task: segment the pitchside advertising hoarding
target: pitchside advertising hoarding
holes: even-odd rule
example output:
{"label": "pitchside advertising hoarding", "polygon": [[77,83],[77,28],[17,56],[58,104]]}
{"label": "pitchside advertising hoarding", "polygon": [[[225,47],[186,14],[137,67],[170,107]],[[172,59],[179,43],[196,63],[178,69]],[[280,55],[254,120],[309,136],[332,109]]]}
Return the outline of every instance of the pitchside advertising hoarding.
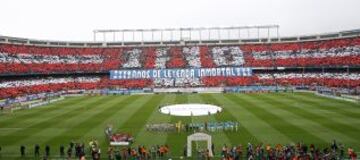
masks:
{"label": "pitchside advertising hoarding", "polygon": [[238,67],[220,67],[218,68],[198,68],[176,69],[152,69],[140,70],[136,69],[122,70],[111,70],[110,73],[110,79],[146,79],[167,78],[191,78],[212,77],[216,76],[231,77],[237,77],[252,76],[252,69],[250,68]]}

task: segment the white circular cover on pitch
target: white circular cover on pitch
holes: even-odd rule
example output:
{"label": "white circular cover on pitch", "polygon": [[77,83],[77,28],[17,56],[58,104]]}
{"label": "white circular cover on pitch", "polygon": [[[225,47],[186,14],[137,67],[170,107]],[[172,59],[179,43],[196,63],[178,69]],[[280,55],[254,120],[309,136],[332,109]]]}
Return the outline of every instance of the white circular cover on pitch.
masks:
{"label": "white circular cover on pitch", "polygon": [[160,108],[160,112],[164,114],[168,114],[176,116],[201,116],[205,115],[214,114],[222,111],[222,108],[214,105],[206,104],[174,104],[176,105],[171,105],[165,106]]}

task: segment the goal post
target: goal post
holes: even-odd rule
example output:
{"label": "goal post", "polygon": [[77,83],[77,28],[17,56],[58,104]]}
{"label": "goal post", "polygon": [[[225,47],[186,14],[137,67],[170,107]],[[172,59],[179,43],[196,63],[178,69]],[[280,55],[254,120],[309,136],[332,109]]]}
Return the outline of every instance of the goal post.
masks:
{"label": "goal post", "polygon": [[212,139],[210,135],[204,133],[198,132],[200,133],[195,133],[193,134],[188,136],[187,139],[187,157],[191,157],[192,155],[192,142],[201,141],[206,141],[207,143],[207,149],[209,152],[209,156],[212,157],[213,157],[213,155],[211,147],[212,143]]}

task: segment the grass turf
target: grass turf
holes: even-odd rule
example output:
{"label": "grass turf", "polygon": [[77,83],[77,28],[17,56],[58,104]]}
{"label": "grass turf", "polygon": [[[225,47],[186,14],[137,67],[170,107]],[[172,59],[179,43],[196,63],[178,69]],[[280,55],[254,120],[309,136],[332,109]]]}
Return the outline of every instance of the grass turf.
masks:
{"label": "grass turf", "polygon": [[[59,152],[59,147],[62,143],[65,147],[71,140],[87,143],[92,138],[99,139],[104,159],[107,148],[105,140],[104,129],[107,124],[112,124],[117,131],[130,133],[136,138],[133,146],[144,145],[149,147],[154,144],[169,144],[172,157],[181,157],[188,133],[161,133],[147,132],[144,127],[148,123],[159,123],[168,122],[175,123],[181,120],[183,123],[194,122],[217,121],[240,121],[239,132],[231,132],[227,131],[211,133],[218,154],[223,144],[231,145],[246,144],[247,142],[271,144],[287,144],[301,141],[308,144],[313,143],[319,146],[327,146],[334,139],[348,146],[352,146],[357,152],[360,148],[360,104],[320,97],[310,93],[265,93],[263,94],[176,94],[109,96],[95,96],[73,97],[42,107],[26,110],[18,111],[11,114],[0,114],[0,145],[2,149],[0,155],[2,159],[18,159],[20,145],[25,145],[27,149],[27,155],[31,160],[34,144],[40,144],[42,151],[47,143],[51,146],[51,155],[57,156]],[[211,103],[223,107],[223,112],[215,115],[199,117],[177,117],[162,114],[158,112],[158,106],[177,103]]]}

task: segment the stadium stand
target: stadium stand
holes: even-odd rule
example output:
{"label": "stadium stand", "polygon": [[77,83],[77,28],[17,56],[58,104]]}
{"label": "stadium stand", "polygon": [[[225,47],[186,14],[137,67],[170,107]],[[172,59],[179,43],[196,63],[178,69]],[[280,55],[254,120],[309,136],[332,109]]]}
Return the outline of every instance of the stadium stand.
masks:
{"label": "stadium stand", "polygon": [[325,66],[341,66],[345,65],[356,66],[360,64],[360,38],[349,38],[344,39],[310,42],[278,43],[268,44],[247,44],[236,46],[214,46],[177,47],[157,48],[153,47],[139,48],[72,48],[44,47],[8,44],[0,44],[0,73],[5,74],[20,74],[41,73],[45,74],[56,73],[78,73],[107,72],[112,69],[129,68],[183,68],[192,67],[196,68],[205,67],[230,66],[271,67],[301,67],[310,66],[314,67]]}
{"label": "stadium stand", "polygon": [[296,86],[321,86],[345,88],[354,88],[360,86],[360,73],[353,73],[349,74],[343,73],[276,73],[272,74],[256,74],[250,77],[204,77],[200,79],[198,78],[180,78],[174,79],[168,78],[155,79],[154,81],[146,79],[128,80],[111,80],[106,76],[71,77],[51,78],[53,77],[41,78],[36,78],[17,80],[4,80],[0,82],[0,98],[7,98],[14,97],[26,94],[35,94],[45,92],[56,92],[64,90],[87,90],[94,89],[117,88],[140,89],[153,86],[158,87],[194,87],[203,86],[207,87],[222,86],[241,86],[262,85],[267,86],[278,85],[289,86],[287,85]]}
{"label": "stadium stand", "polygon": [[121,63],[121,60],[118,54],[123,50],[118,48],[114,49],[110,48],[104,49],[96,48],[67,48],[45,47],[5,44],[0,44],[0,73],[13,75],[16,74],[27,74],[40,73],[44,74],[57,73],[69,73],[86,72],[91,73],[105,71],[118,68]]}
{"label": "stadium stand", "polygon": [[[0,44],[0,100],[5,99],[0,105],[10,108],[12,104],[30,101],[36,99],[47,99],[49,94],[60,95],[65,92],[78,91],[95,91],[112,90],[116,91],[131,90],[141,90],[144,94],[146,89],[152,90],[156,88],[163,89],[171,88],[175,92],[181,92],[189,88],[202,88],[197,91],[214,89],[224,87],[223,92],[242,91],[249,89],[264,91],[266,86],[270,90],[278,90],[279,86],[284,88],[293,87],[316,89],[326,92],[332,92],[335,88],[339,93],[360,94],[360,36],[344,38],[326,39],[307,41],[252,43],[224,44],[169,45],[105,47],[82,47],[18,44],[5,42]],[[273,146],[260,144],[255,146],[249,143],[246,149],[241,146],[228,147],[224,145],[220,152],[223,159],[232,159],[239,156],[249,158],[264,159],[266,154],[268,159],[291,159],[296,157],[300,159],[308,159],[308,157],[321,157],[325,159],[337,158],[341,159],[345,157],[353,159],[357,158],[356,152],[350,151],[345,155],[344,146],[339,146],[339,150],[334,148],[321,150],[313,145],[309,145],[304,149],[305,144]],[[197,78],[166,78],[144,79],[127,79],[115,80],[110,78],[109,74],[111,70],[197,68],[215,68],[218,67],[249,67],[254,69],[251,76],[238,77],[212,76]],[[116,151],[110,147],[108,153],[111,157],[120,156],[124,159],[130,158],[164,157],[157,154],[161,147],[151,146],[148,151],[145,147],[138,150],[132,148],[122,151]],[[207,151],[198,154],[204,158],[210,158]],[[132,151],[131,155],[126,152],[128,150]],[[117,92],[109,92],[106,94],[112,94]]]}
{"label": "stadium stand", "polygon": [[331,87],[356,87],[360,85],[359,81],[360,75],[360,74],[353,73],[349,74],[343,73],[303,73],[305,74],[297,73],[278,73],[274,74],[260,74],[259,76],[259,80],[264,80],[265,84],[262,85],[271,84],[275,84],[275,80],[277,84],[288,85],[293,85],[297,86],[306,85],[319,85]]}
{"label": "stadium stand", "polygon": [[0,82],[0,98],[13,98],[17,96],[20,96],[28,94],[34,94],[46,92],[56,92],[70,90],[86,90],[108,88],[116,87],[119,88],[129,88],[133,89],[140,88],[144,88],[150,86],[153,82],[150,80],[141,80],[143,79],[135,80],[110,80],[107,76],[101,77],[90,76],[92,77],[70,77],[54,78],[50,77],[46,78],[33,78],[29,79],[19,80],[4,81]]}
{"label": "stadium stand", "polygon": [[[273,86],[277,85],[288,86],[320,86],[342,88],[360,88],[360,74],[351,70],[351,72],[324,70],[324,68],[341,68],[358,67],[360,63],[360,37],[351,37],[338,39],[307,41],[258,43],[247,43],[235,45],[188,45],[178,46],[106,47],[62,47],[31,45],[7,43],[0,43],[0,74],[3,78],[0,82],[0,98],[7,98],[30,94],[46,92],[56,92],[65,90],[84,89],[99,89],[114,88],[137,89],[159,87],[208,87],[231,86],[247,86],[256,85]],[[219,77],[185,78],[166,78],[122,80],[111,80],[108,75],[110,70],[125,69],[153,69],[196,68],[230,67],[249,67],[254,68],[254,75],[247,77]],[[304,71],[304,68],[319,68],[315,71]],[[33,74],[40,75],[40,78],[30,76],[22,77]],[[58,74],[66,74],[62,76],[52,76]],[[285,70],[278,70],[278,68],[285,68]],[[288,68],[293,69],[287,72]],[[262,70],[258,70],[260,66]]]}
{"label": "stadium stand", "polygon": [[268,67],[272,66],[283,67],[287,67],[291,66],[294,67],[317,66],[330,66],[353,65],[359,65],[360,43],[360,38],[351,38],[347,39],[342,39],[322,41],[303,42],[285,43],[263,44],[257,44],[243,45],[242,49],[248,54],[246,60],[249,63],[245,63],[249,66]]}

